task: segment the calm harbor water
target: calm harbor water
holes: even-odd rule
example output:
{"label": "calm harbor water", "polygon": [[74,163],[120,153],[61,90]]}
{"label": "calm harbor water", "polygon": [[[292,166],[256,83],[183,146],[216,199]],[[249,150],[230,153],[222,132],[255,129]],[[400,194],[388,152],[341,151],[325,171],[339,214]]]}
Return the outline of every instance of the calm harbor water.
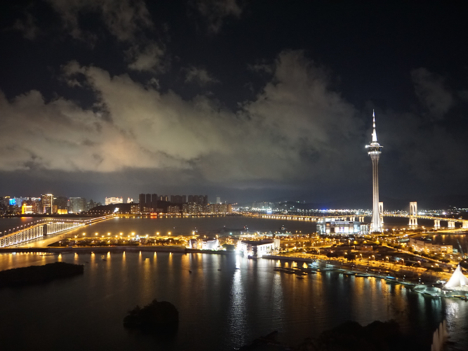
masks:
{"label": "calm harbor water", "polygon": [[[279,330],[279,339],[293,345],[347,320],[355,320],[364,324],[377,320],[397,319],[404,331],[415,335],[429,347],[432,332],[443,319],[447,319],[452,342],[450,350],[464,350],[460,345],[468,345],[468,301],[429,298],[412,292],[400,285],[390,285],[379,279],[346,277],[334,272],[320,273],[299,281],[295,276],[272,271],[280,262],[269,260],[254,261],[238,257],[203,254],[148,253],[107,253],[105,262],[100,254],[64,254],[60,255],[0,254],[0,269],[59,261],[86,265],[84,275],[39,286],[0,289],[0,337],[2,350],[64,350],[100,350],[104,349],[121,350],[232,350],[274,330]],[[137,305],[145,305],[155,298],[172,302],[180,312],[180,323],[178,333],[174,338],[164,339],[129,332],[123,328],[122,321],[127,311]]]}
{"label": "calm harbor water", "polygon": [[[24,254],[0,254],[0,270],[60,261],[85,265],[85,273],[81,276],[31,287],[0,289],[0,350],[130,350],[232,350],[274,330],[279,331],[279,340],[295,346],[308,337],[312,337],[347,320],[355,320],[363,324],[378,320],[396,319],[405,332],[416,335],[428,351],[433,331],[443,319],[447,319],[451,342],[447,350],[466,350],[468,343],[468,302],[451,299],[430,298],[413,292],[400,285],[388,284],[380,279],[347,277],[334,272],[319,273],[300,280],[296,276],[272,271],[281,262],[261,259],[254,261],[239,257],[204,254],[137,253],[124,252],[104,255],[87,253],[54,255]],[[135,232],[142,235],[164,230],[189,234],[195,226],[201,231],[217,230],[222,227],[237,228],[247,225],[250,230],[273,231],[284,223],[290,231],[315,231],[312,223],[271,221],[246,218],[222,217],[218,218],[182,219],[115,219],[86,228],[93,232]],[[123,328],[122,321],[128,310],[137,305],[145,305],[155,298],[172,302],[180,311],[180,324],[177,334],[171,339],[131,333]]]}

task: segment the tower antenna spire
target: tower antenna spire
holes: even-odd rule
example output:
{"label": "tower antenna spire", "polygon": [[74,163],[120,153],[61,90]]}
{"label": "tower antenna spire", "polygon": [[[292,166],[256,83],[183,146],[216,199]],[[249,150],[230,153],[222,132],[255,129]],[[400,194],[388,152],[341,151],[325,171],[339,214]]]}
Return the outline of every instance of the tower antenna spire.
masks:
{"label": "tower antenna spire", "polygon": [[373,129],[372,138],[372,142],[377,142],[376,124],[375,121],[375,111],[373,108]]}

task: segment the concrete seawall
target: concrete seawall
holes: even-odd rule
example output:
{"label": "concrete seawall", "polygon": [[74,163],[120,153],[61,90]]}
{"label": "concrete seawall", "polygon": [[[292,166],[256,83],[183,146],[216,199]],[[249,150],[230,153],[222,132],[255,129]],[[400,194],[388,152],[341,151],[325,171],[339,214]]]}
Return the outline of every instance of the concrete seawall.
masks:
{"label": "concrete seawall", "polygon": [[311,263],[314,261],[313,259],[296,257],[284,256],[278,256],[267,255],[260,257],[263,259],[281,260],[284,261],[291,261],[304,262]]}
{"label": "concrete seawall", "polygon": [[188,249],[182,246],[113,246],[111,247],[57,247],[35,248],[1,248],[0,253],[27,252],[60,253],[70,253],[74,252],[81,253],[89,253],[93,252],[97,253],[118,252],[126,251],[129,252],[137,252],[141,251],[146,252],[157,252],[188,253],[216,254],[221,255],[235,255],[235,251],[214,251],[208,250]]}
{"label": "concrete seawall", "polygon": [[185,253],[185,247],[175,246],[114,246],[112,247],[58,247],[36,248],[4,248],[0,249],[0,253],[25,252],[33,252],[56,253],[60,253],[75,252],[79,253],[104,252],[120,252],[124,251],[133,252],[145,251],[152,252],[162,252]]}

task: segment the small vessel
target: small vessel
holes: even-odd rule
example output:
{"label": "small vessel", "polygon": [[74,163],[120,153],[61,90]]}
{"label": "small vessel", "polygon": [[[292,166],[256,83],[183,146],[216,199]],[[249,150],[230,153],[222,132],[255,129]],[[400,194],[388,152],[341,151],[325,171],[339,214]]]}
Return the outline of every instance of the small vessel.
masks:
{"label": "small vessel", "polygon": [[367,274],[356,274],[355,277],[360,277],[367,278],[370,276]]}

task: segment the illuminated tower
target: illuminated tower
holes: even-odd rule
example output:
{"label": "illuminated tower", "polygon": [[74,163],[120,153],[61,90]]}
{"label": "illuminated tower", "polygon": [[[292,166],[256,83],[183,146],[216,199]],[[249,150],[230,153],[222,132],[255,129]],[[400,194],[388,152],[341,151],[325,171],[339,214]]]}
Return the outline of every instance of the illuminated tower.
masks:
{"label": "illuminated tower", "polygon": [[377,138],[375,122],[375,113],[373,110],[373,127],[372,140],[370,144],[365,146],[368,150],[368,154],[371,158],[372,162],[373,188],[373,204],[372,219],[370,228],[370,232],[382,232],[382,223],[380,215],[379,206],[379,190],[378,169],[378,165],[381,152],[382,146],[378,143]]}

